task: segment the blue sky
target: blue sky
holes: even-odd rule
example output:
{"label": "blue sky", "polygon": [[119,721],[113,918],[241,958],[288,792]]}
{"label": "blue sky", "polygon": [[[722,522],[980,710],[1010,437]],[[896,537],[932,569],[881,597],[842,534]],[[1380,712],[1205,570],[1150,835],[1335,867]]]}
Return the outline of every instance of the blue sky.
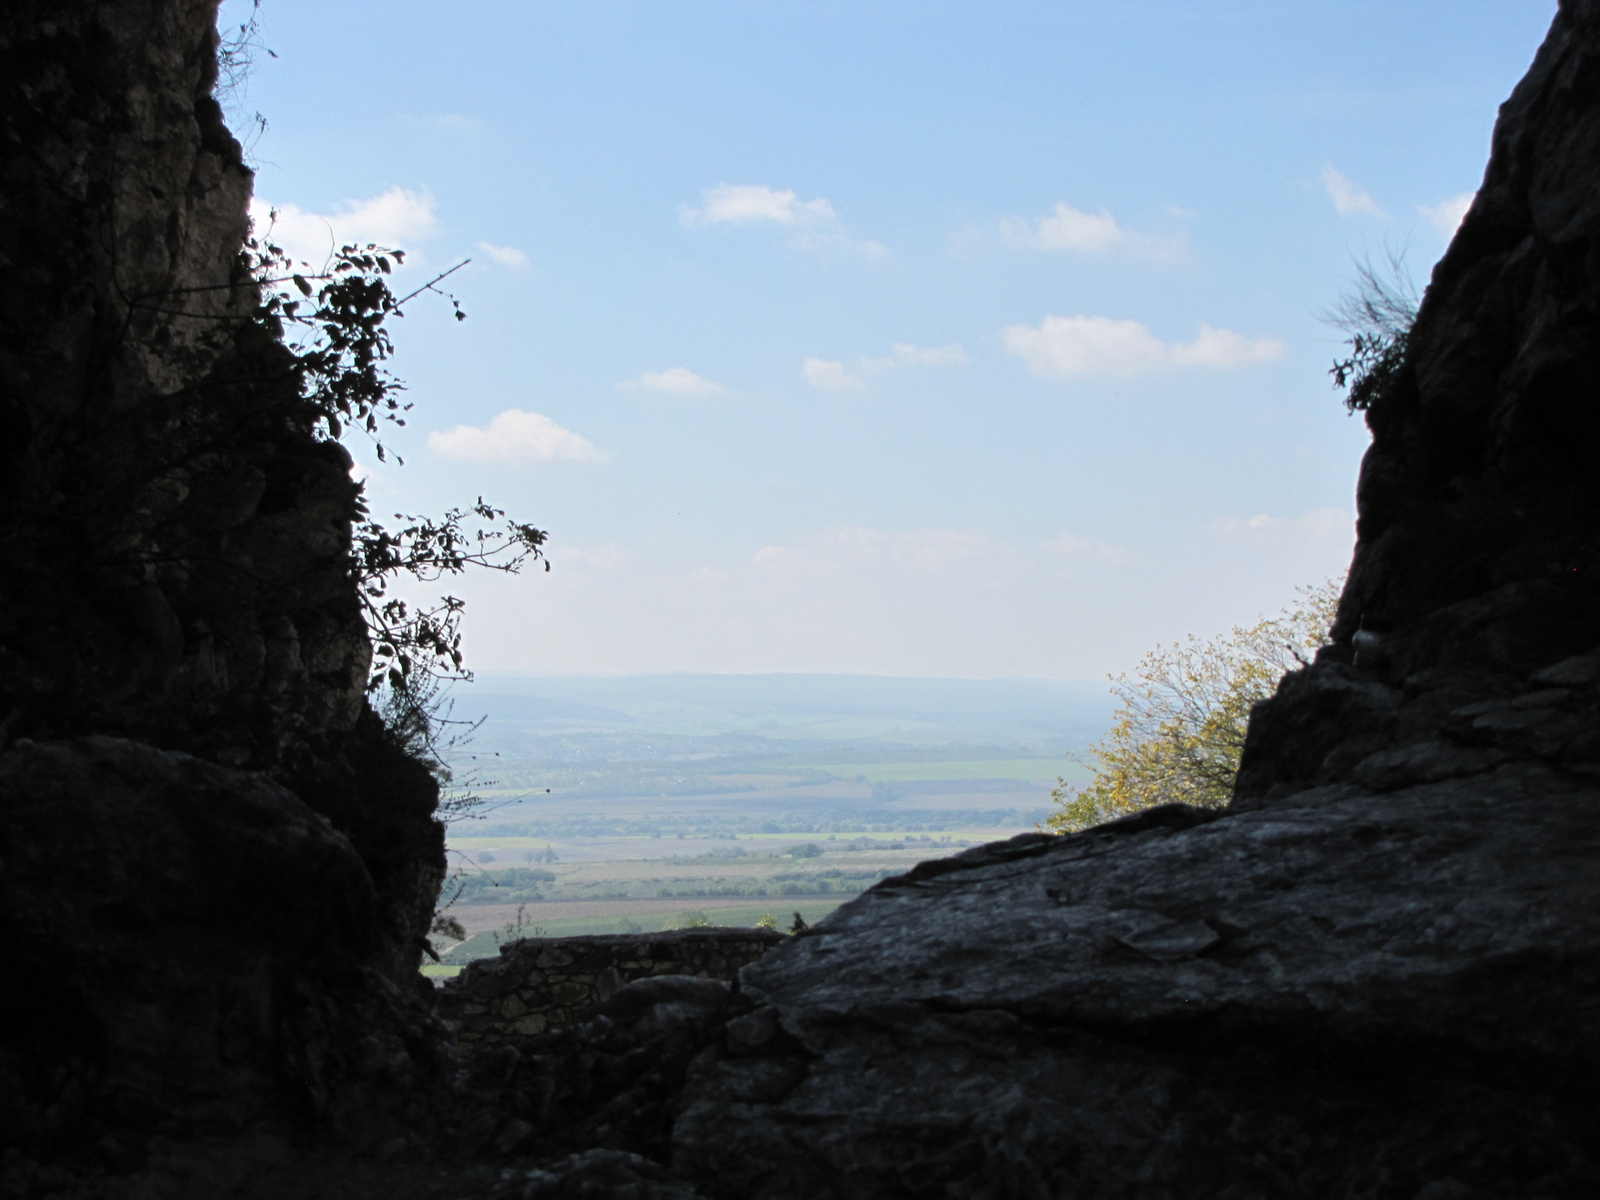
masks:
{"label": "blue sky", "polygon": [[1349,561],[1355,473],[1367,439],[1325,374],[1341,336],[1318,320],[1351,280],[1353,259],[1399,249],[1422,282],[1483,171],[1495,109],[1526,69],[1556,8],[1553,0],[1355,3],[788,2],[356,3],[267,0],[261,15],[262,57],[239,104],[265,115],[256,191],[289,249],[318,258],[334,236],[399,244],[412,252],[411,278],[472,259],[451,281],[470,319],[457,325],[446,305],[413,303],[395,334],[415,409],[392,468],[353,444],[377,511],[434,510],[483,495],[552,531],[552,573],[466,582],[468,652],[478,667],[569,672],[782,671],[1087,678],[1128,668],[1154,643],[1250,621]]}

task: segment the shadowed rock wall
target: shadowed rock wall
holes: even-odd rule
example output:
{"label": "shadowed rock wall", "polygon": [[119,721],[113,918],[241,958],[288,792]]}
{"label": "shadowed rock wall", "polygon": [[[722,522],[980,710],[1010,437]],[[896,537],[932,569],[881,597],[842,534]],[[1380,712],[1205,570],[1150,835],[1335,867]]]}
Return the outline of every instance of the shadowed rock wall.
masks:
{"label": "shadowed rock wall", "polygon": [[1330,647],[1255,713],[1236,790],[1236,806],[1251,806],[1313,785],[1352,781],[1376,788],[1477,773],[1503,762],[1537,760],[1589,779],[1600,773],[1593,662],[1539,674],[1600,644],[1600,259],[1600,57],[1594,4],[1566,2],[1528,75],[1501,109],[1483,185],[1424,295],[1405,365],[1366,413],[1374,440],[1363,461],[1358,489],[1358,545]]}
{"label": "shadowed rock wall", "polygon": [[302,1119],[356,1129],[433,1070],[441,1040],[429,1024],[415,969],[444,864],[434,779],[393,742],[364,700],[370,651],[349,560],[353,521],[363,509],[343,448],[316,436],[289,351],[252,315],[258,298],[240,259],[252,178],[210,92],[216,78],[215,0],[21,0],[0,7],[0,684],[0,928],[13,980],[12,1015],[0,1030],[0,1138],[80,1160],[105,1138],[108,1161],[144,1154],[142,1137]]}
{"label": "shadowed rock wall", "polygon": [[785,940],[786,935],[762,929],[706,927],[643,935],[609,935],[522,939],[503,945],[497,958],[476,960],[440,988],[435,1012],[456,1026],[458,1040],[468,1047],[490,1046],[563,1026],[583,1018],[630,981],[666,975],[733,981],[740,969]]}

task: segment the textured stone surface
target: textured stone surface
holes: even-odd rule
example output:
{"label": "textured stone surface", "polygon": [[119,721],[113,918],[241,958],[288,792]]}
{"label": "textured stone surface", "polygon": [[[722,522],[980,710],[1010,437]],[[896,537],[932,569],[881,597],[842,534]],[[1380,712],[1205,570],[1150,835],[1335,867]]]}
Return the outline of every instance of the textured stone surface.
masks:
{"label": "textured stone surface", "polygon": [[351,841],[286,789],[265,778],[124,739],[96,737],[67,742],[16,742],[0,755],[0,906],[6,915],[11,984],[5,1053],[0,1053],[0,1126],[13,1146],[90,1146],[90,1161],[144,1161],[152,1134],[236,1134],[252,1127],[291,1129],[300,1115],[357,1142],[390,1138],[423,1085],[437,1079],[448,1067],[443,1031],[416,993],[400,990],[371,965],[383,937],[376,887]]}
{"label": "textured stone surface", "polygon": [[642,935],[611,935],[521,939],[502,946],[497,958],[477,960],[438,990],[435,1012],[454,1025],[458,1041],[465,1047],[488,1046],[557,1029],[581,1019],[631,981],[665,975],[732,981],[740,969],[786,939],[782,933],[757,929],[705,927]]}
{"label": "textured stone surface", "polygon": [[1600,1187],[1591,1145],[1592,1079],[1600,1038],[1600,792],[1533,768],[1510,768],[1482,778],[1372,796],[1357,788],[1316,791],[1262,811],[1212,819],[1177,808],[1076,837],[1024,836],[882,885],[742,973],[743,989],[783,1049],[774,1055],[743,1031],[697,1064],[674,1135],[675,1164],[722,1196],[1412,1195],[1446,1177],[1493,1195],[1582,1195]]}
{"label": "textured stone surface", "polygon": [[357,496],[342,448],[316,439],[295,408],[298,390],[282,347],[246,319],[257,297],[238,266],[252,179],[209,91],[215,78],[214,0],[24,3],[0,14],[0,423],[0,496],[8,516],[0,544],[10,577],[0,608],[0,700],[11,733],[35,736],[116,730],[211,754],[237,765],[273,765],[305,739],[352,728],[359,718],[370,651],[346,566]]}

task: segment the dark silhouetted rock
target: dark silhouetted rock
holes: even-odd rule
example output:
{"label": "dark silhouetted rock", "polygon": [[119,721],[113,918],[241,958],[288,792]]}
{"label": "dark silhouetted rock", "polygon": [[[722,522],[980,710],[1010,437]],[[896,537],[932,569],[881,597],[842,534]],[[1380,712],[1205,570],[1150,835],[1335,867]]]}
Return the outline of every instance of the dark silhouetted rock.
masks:
{"label": "dark silhouetted rock", "polygon": [[[413,988],[417,936],[441,868],[431,780],[389,743],[360,695],[366,648],[344,561],[357,500],[339,451],[289,419],[272,382],[282,349],[223,319],[249,299],[232,270],[248,181],[210,99],[212,9],[201,0],[13,4],[1,18],[0,372],[8,576],[0,600],[4,934],[21,955],[25,1012],[4,1027],[0,1079],[12,1191],[66,1191],[68,1154],[155,1197],[637,1197],[641,1200],[1025,1200],[1061,1197],[1142,1200],[1552,1200],[1600,1194],[1600,246],[1600,0],[1566,0],[1529,75],[1502,111],[1485,184],[1427,292],[1405,362],[1367,412],[1375,440],[1361,472],[1359,546],[1331,646],[1255,711],[1232,808],[1222,813],[1167,806],[1072,837],[1029,835],[922,866],[880,885],[746,966],[735,983],[667,975],[621,985],[586,1021],[456,1057]],[[231,279],[178,316],[127,298]],[[118,554],[62,539],[106,527]],[[302,1149],[319,1132],[372,1154]]]}
{"label": "dark silhouetted rock", "polygon": [[150,1142],[265,1127],[390,1140],[416,1089],[448,1068],[447,1040],[428,1014],[416,967],[444,865],[435,780],[385,730],[364,697],[371,654],[351,563],[352,524],[364,511],[345,450],[318,434],[287,348],[253,313],[259,298],[241,257],[252,178],[211,94],[217,75],[216,0],[18,0],[0,7],[0,597],[0,935],[14,956],[8,1020],[0,1024],[0,1140],[14,1152],[0,1171],[0,1192],[36,1168],[129,1171],[160,1157]]}

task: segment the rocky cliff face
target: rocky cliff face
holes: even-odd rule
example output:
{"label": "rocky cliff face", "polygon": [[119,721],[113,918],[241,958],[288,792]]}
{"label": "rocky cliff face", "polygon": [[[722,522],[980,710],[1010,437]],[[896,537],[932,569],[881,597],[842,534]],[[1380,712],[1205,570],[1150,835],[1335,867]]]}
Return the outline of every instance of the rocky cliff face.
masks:
{"label": "rocky cliff face", "polygon": [[[340,1091],[367,1070],[356,1059],[391,1053],[419,1072],[415,965],[444,862],[433,779],[393,744],[363,698],[370,652],[348,559],[359,498],[343,449],[314,435],[286,349],[251,315],[258,300],[240,261],[251,177],[210,93],[216,77],[215,0],[19,0],[0,11],[0,649],[0,910],[17,996],[0,1038],[0,1101],[7,1140],[71,1151],[119,1129],[179,1132],[365,1105]],[[335,1032],[363,1022],[386,1051],[356,1051]]]}
{"label": "rocky cliff face", "polygon": [[1411,354],[1366,414],[1373,436],[1358,483],[1359,541],[1331,646],[1313,667],[1287,678],[1277,697],[1255,714],[1236,792],[1236,807],[1249,807],[1313,785],[1346,782],[1388,790],[1403,783],[1477,774],[1506,761],[1539,761],[1586,779],[1600,771],[1600,741],[1587,666],[1547,667],[1593,650],[1600,639],[1600,345],[1600,128],[1596,104],[1596,10],[1591,3],[1565,3],[1531,71],[1502,108],[1483,185],[1451,247],[1435,269],[1414,329]]}

